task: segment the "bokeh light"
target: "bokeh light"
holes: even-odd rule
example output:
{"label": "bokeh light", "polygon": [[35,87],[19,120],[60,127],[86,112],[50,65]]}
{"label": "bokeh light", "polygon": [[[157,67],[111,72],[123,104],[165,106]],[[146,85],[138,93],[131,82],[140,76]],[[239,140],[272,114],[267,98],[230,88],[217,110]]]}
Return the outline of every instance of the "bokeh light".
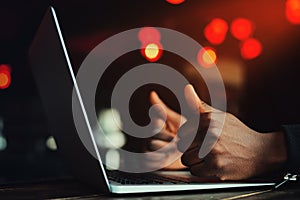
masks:
{"label": "bokeh light", "polygon": [[186,0],[166,0],[168,3],[177,5],[182,3]]}
{"label": "bokeh light", "polygon": [[241,43],[241,55],[244,59],[248,60],[253,59],[259,56],[262,52],[263,47],[262,46],[261,42],[259,40],[252,38],[250,38]]}
{"label": "bokeh light", "polygon": [[56,151],[57,149],[57,145],[55,140],[53,136],[49,136],[46,141],[46,144],[47,148],[53,151]]}
{"label": "bokeh light", "polygon": [[162,46],[160,42],[161,37],[160,33],[156,28],[152,27],[144,27],[143,29],[142,27],[138,34],[138,37],[141,43],[141,53],[144,58],[151,62],[156,62],[162,55],[163,50]]}
{"label": "bokeh light", "polygon": [[215,66],[215,64],[217,61],[217,56],[216,52],[213,48],[209,47],[204,47],[199,50],[197,57],[197,59],[200,65],[206,68],[209,68]]}
{"label": "bokeh light", "polygon": [[10,66],[6,64],[2,64],[1,66],[0,64],[0,89],[5,89],[9,87],[11,83],[11,68]]}
{"label": "bokeh light", "polygon": [[252,22],[250,20],[243,18],[238,18],[234,20],[233,20],[231,24],[231,34],[237,39],[242,41],[243,40],[250,38],[252,36],[254,27]]}
{"label": "bokeh light", "polygon": [[218,18],[214,18],[205,28],[204,31],[204,35],[208,41],[212,44],[217,45],[221,44],[225,40],[228,29],[228,25],[226,21],[222,19]]}
{"label": "bokeh light", "polygon": [[295,24],[300,24],[300,0],[287,0],[286,3],[286,17],[290,23]]}
{"label": "bokeh light", "polygon": [[144,47],[141,48],[142,54],[148,61],[153,62],[157,61],[161,56],[162,54],[162,45],[159,43],[150,43],[148,44]]}
{"label": "bokeh light", "polygon": [[123,132],[121,131],[123,126],[120,114],[118,110],[114,109],[102,109],[98,114],[98,120],[100,125],[103,132],[107,138],[103,140],[103,135],[99,133],[95,134],[95,138],[97,145],[104,148],[113,149],[121,148],[126,142],[126,138]]}
{"label": "bokeh light", "polygon": [[155,42],[160,42],[161,37],[160,33],[156,28],[152,27],[144,27],[139,31],[138,36],[139,39],[142,44],[143,45],[144,45]]}
{"label": "bokeh light", "polygon": [[0,133],[0,151],[4,151],[7,147],[7,142],[6,138],[2,135]]}

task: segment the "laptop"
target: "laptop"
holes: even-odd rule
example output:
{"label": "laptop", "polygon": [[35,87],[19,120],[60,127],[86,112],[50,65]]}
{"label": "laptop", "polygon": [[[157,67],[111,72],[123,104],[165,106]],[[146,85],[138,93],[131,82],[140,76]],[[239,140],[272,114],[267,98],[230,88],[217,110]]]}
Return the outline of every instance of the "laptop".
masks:
{"label": "laptop", "polygon": [[[29,60],[36,83],[45,111],[48,120],[49,128],[55,139],[58,147],[58,150],[69,165],[75,177],[97,189],[100,193],[112,193],[117,194],[140,193],[167,192],[174,191],[188,191],[216,189],[267,186],[271,186],[275,184],[271,182],[223,182],[207,177],[197,177],[193,176],[187,171],[160,171],[145,173],[130,173],[107,169],[101,157],[92,132],[84,105],[82,102],[81,92],[76,81],[75,72],[72,66],[54,8],[50,7],[47,11],[36,34],[29,52]],[[93,148],[87,150],[77,133],[73,118],[72,107],[72,95],[74,90],[75,92],[75,101],[77,102],[78,110],[77,117],[84,123],[83,130],[86,134],[85,141]]]}

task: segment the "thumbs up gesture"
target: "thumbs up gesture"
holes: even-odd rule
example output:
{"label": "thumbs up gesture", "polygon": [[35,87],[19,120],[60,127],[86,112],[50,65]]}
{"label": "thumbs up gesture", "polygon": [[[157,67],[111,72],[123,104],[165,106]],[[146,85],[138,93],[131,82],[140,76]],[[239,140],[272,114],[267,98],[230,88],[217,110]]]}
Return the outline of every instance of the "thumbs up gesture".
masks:
{"label": "thumbs up gesture", "polygon": [[[286,160],[286,149],[284,135],[282,132],[260,133],[251,129],[230,113],[223,112],[208,105],[199,98],[192,85],[187,85],[184,92],[187,103],[192,113],[196,113],[200,114],[200,122],[192,117],[188,117],[186,123],[178,129],[178,148],[183,154],[181,158],[182,163],[187,166],[192,174],[199,176],[215,176],[222,180],[236,180],[245,179],[282,168]],[[187,138],[197,135],[186,151]]]}

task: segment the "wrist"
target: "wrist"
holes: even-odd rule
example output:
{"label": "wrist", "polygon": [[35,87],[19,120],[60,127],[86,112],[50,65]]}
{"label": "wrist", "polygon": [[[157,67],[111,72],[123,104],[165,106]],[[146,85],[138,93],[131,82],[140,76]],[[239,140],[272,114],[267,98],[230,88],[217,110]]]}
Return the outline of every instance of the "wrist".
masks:
{"label": "wrist", "polygon": [[266,166],[269,167],[269,170],[279,170],[284,168],[287,161],[287,151],[285,135],[282,131],[278,131],[278,132],[265,133],[263,134],[265,139],[263,140],[265,149],[265,158]]}

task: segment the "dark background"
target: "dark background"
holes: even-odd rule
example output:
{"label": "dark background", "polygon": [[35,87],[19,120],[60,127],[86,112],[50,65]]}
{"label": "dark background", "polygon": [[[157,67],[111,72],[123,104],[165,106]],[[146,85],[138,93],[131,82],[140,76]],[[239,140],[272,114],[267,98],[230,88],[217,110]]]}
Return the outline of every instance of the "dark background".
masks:
{"label": "dark background", "polygon": [[[285,0],[275,0],[186,0],[182,5],[172,5],[163,0],[100,1],[96,0],[74,1],[69,0],[59,1],[20,1],[12,0],[0,3],[0,64],[9,64],[12,69],[12,83],[6,90],[0,90],[0,116],[4,125],[0,130],[2,136],[7,140],[7,147],[0,151],[0,182],[5,183],[13,181],[34,180],[44,178],[52,178],[69,175],[68,169],[55,151],[49,149],[46,145],[47,138],[52,134],[48,132],[45,116],[27,60],[28,49],[44,13],[49,5],[53,5],[56,9],[73,64],[78,67],[90,50],[100,42],[112,35],[133,28],[148,26],[156,26],[170,28],[186,34],[194,39],[204,46],[212,46],[217,50],[219,59],[217,64],[224,78],[228,100],[228,111],[234,113],[248,125],[258,131],[269,131],[279,129],[282,124],[299,123],[300,99],[299,89],[300,55],[300,25],[290,24],[285,15]],[[210,45],[203,35],[203,28],[215,17],[223,18],[229,23],[237,17],[244,17],[254,22],[255,26],[254,37],[260,40],[263,46],[262,54],[257,58],[250,60],[243,59],[239,53],[240,42],[234,38],[228,33],[224,42],[220,45]],[[120,60],[113,65],[132,66],[148,62],[141,56],[136,54]],[[184,72],[184,61],[165,53],[159,62],[166,63]],[[144,114],[149,103],[141,103],[137,105],[137,117]],[[161,96],[168,101],[172,108],[176,109],[176,101],[172,101],[172,94],[166,93]],[[191,75],[191,79],[200,94],[201,88]],[[136,97],[146,101],[147,94],[140,96],[136,93]],[[188,77],[190,72],[185,72]]]}

